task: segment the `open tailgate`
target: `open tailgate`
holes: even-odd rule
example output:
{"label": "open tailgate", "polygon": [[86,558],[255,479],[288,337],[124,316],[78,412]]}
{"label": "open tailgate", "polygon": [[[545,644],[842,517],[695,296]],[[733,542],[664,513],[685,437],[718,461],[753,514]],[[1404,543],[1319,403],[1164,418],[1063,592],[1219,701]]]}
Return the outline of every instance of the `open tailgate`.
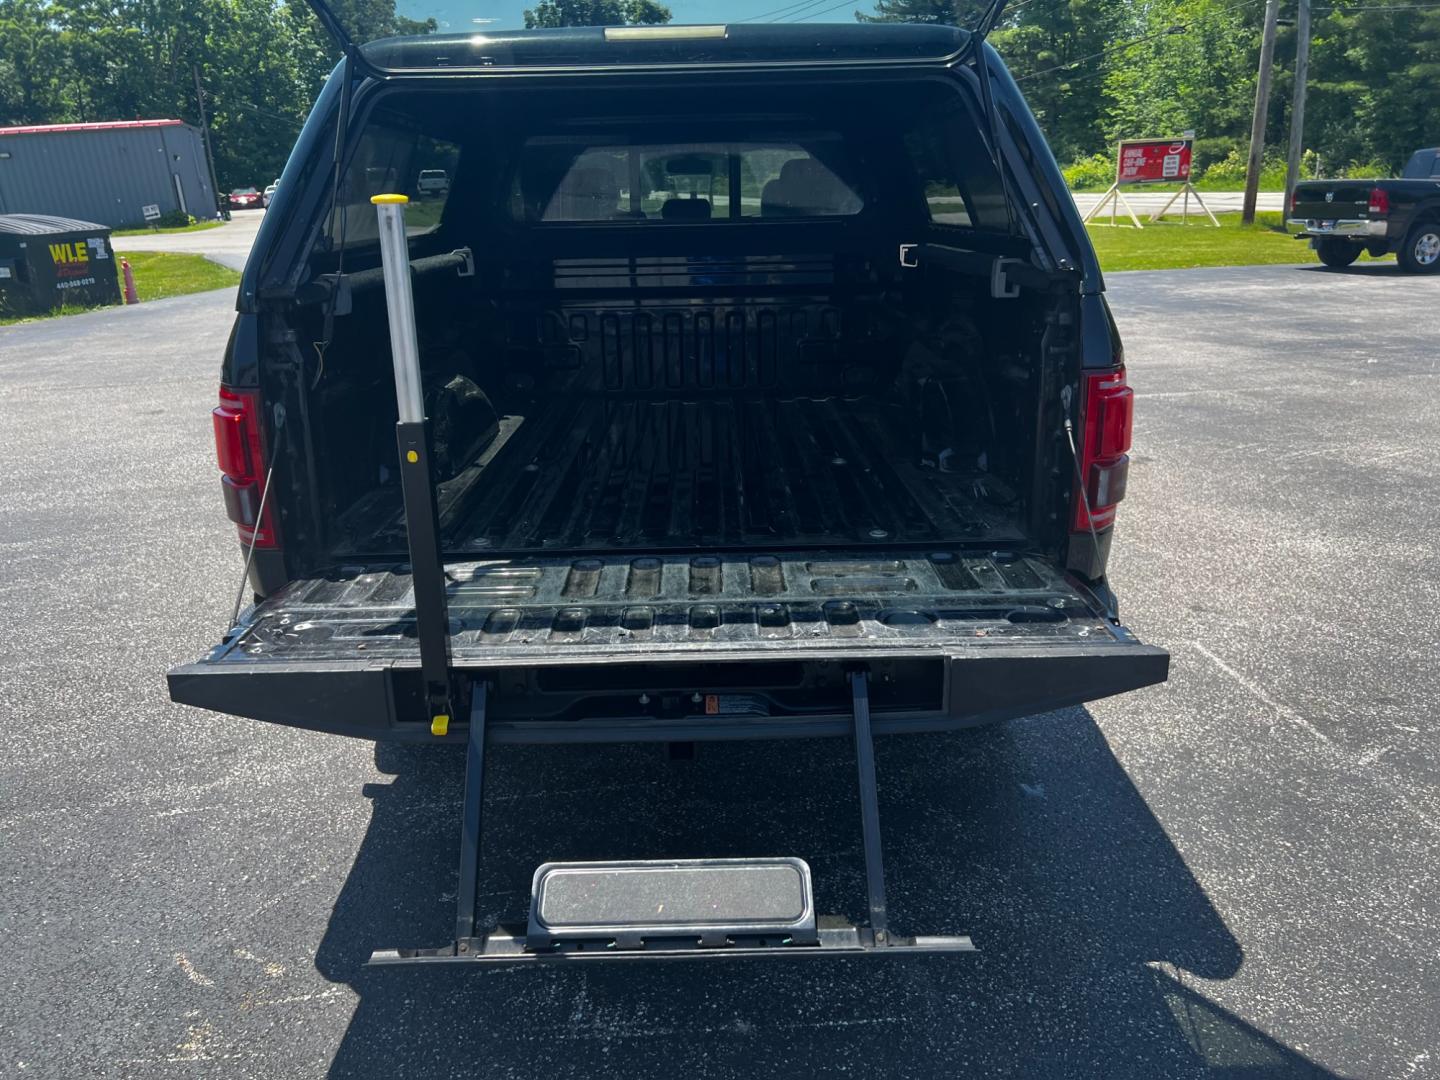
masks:
{"label": "open tailgate", "polygon": [[[1106,614],[1089,590],[1040,559],[1025,556],[858,552],[647,557],[503,559],[446,564],[451,671],[482,675],[494,688],[490,705],[496,737],[563,739],[757,737],[805,728],[821,735],[849,730],[845,671],[861,665],[874,672],[876,731],[926,730],[969,725],[1071,705],[1165,680],[1169,654],[1141,642]],[[292,584],[257,607],[204,659],[169,673],[170,696],[178,702],[267,721],[373,738],[430,738],[419,682],[419,660],[410,577],[402,565],[350,566]]]}

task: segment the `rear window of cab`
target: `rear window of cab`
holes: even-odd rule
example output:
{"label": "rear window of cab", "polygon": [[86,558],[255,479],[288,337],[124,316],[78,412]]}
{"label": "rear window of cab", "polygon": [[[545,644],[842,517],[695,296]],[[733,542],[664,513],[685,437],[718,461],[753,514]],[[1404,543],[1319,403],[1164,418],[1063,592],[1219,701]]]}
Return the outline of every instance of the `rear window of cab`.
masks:
{"label": "rear window of cab", "polygon": [[841,139],[831,134],[788,137],[684,142],[628,142],[540,136],[527,139],[521,147],[511,181],[508,206],[511,219],[523,223],[674,222],[692,223],[753,219],[840,218],[858,215],[867,204]]}

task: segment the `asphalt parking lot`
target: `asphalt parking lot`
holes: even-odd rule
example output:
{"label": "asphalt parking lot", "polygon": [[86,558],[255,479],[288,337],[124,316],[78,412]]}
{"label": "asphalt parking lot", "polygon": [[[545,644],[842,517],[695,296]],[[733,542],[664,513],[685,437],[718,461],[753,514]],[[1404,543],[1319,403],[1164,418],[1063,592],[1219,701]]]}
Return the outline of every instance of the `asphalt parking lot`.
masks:
{"label": "asphalt parking lot", "polygon": [[[964,735],[882,741],[878,761],[893,926],[903,931],[972,933],[976,956],[473,971],[362,970],[371,948],[445,940],[451,919],[461,757],[445,749],[389,750],[182,709],[166,701],[163,673],[218,639],[235,593],[240,561],[219,501],[208,420],[232,297],[214,293],[0,329],[0,552],[0,717],[8,741],[0,765],[0,1069],[34,1077],[770,1077],[785,1076],[1422,1077],[1440,1074],[1440,739],[1433,719],[1440,696],[1440,354],[1435,341],[1437,284],[1378,263],[1347,274],[1279,266],[1116,275],[1109,281],[1138,396],[1134,465],[1112,566],[1126,624],[1174,653],[1171,682],[1142,693]],[[657,748],[504,748],[493,755],[481,904],[491,916],[523,910],[530,870],[544,858],[776,852],[809,858],[823,904],[858,916],[863,894],[851,748],[838,742],[706,746],[694,763],[668,763]]]}

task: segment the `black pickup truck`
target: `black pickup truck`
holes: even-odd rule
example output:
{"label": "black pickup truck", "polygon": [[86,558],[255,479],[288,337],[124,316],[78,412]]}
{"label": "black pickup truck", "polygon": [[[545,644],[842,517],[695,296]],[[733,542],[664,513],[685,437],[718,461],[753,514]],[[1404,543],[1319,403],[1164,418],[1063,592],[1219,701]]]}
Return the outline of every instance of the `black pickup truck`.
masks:
{"label": "black pickup truck", "polygon": [[1309,239],[1320,260],[1328,266],[1342,268],[1353,264],[1364,250],[1377,257],[1394,252],[1401,267],[1412,273],[1440,272],[1440,148],[1415,151],[1398,179],[1311,181],[1296,184],[1287,216],[1288,228],[1300,238]]}
{"label": "black pickup truck", "polygon": [[[485,33],[351,43],[322,0],[314,3],[348,51],[302,131],[245,271],[214,414],[224,505],[238,529],[254,597],[209,655],[168,675],[173,700],[243,717],[377,740],[446,740],[469,745],[456,942],[376,959],[501,960],[963,948],[967,939],[898,937],[885,924],[871,735],[944,731],[1065,707],[1165,680],[1169,657],[1121,626],[1105,571],[1127,472],[1133,399],[1096,259],[1056,165],[1014,82],[984,38],[999,6],[976,29],[899,25],[678,26]],[[868,926],[817,924],[802,858],[544,866],[537,875],[528,925],[480,930],[474,924],[474,879],[485,750],[506,743],[679,742],[820,736],[855,739],[870,911]],[[429,434],[397,447],[396,334],[413,324]],[[445,170],[448,190],[408,206],[396,281],[386,280],[373,195],[395,205],[430,170]]]}

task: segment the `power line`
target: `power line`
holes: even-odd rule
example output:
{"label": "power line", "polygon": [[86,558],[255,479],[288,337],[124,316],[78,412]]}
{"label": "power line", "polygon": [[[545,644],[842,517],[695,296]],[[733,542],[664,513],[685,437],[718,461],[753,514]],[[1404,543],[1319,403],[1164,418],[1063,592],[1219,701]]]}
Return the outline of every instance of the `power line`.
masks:
{"label": "power line", "polygon": [[846,0],[846,2],[819,11],[813,12],[800,18],[791,20],[797,22],[804,21],[848,7],[853,8],[857,6],[854,0]]}
{"label": "power line", "polygon": [[271,111],[237,99],[229,99],[227,103],[240,108],[249,110],[260,115],[289,124],[298,129],[303,127],[303,122],[291,117]]}
{"label": "power line", "polygon": [[747,22],[764,20],[777,15],[783,15],[787,17],[805,8],[814,6],[825,1],[823,0],[799,0],[799,2],[788,4],[782,7],[740,20],[738,22]]}
{"label": "power line", "polygon": [[[1184,28],[1177,26],[1172,26],[1162,31],[1115,44],[1094,53],[1086,55],[1069,62],[1023,75],[1014,80],[1018,83],[1046,75],[1071,69],[1090,60],[1102,57],[1149,41],[1183,32]],[[1251,4],[1260,0],[1249,0]]]}
{"label": "power line", "polygon": [[772,21],[776,23],[796,22],[802,20],[809,15],[818,14],[818,9],[828,0],[810,0],[804,6],[791,11],[791,12]]}

